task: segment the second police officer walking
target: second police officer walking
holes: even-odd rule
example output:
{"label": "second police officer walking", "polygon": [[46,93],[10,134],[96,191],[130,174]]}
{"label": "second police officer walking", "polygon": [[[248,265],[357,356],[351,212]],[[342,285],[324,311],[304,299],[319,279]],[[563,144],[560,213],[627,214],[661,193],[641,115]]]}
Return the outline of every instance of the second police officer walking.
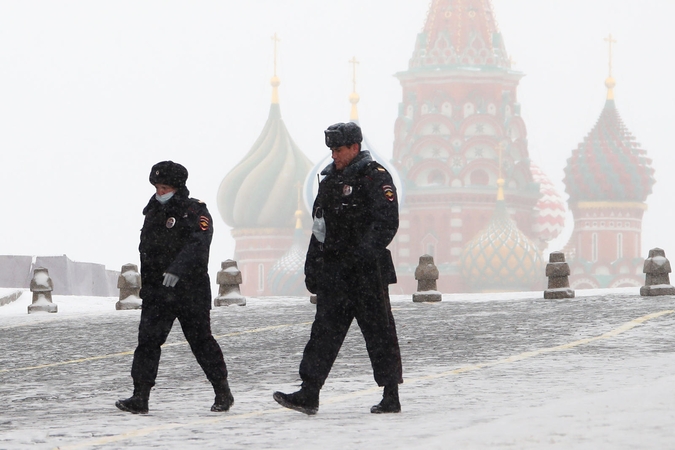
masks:
{"label": "second police officer walking", "polygon": [[355,317],[363,335],[377,384],[384,387],[383,397],[380,403],[371,408],[371,413],[398,413],[401,409],[397,386],[403,382],[401,356],[388,293],[388,285],[396,282],[396,276],[390,252],[387,247],[397,232],[399,221],[397,194],[391,176],[384,167],[372,159],[370,152],[361,150],[362,132],[355,122],[333,124],[325,130],[325,142],[332,152],[333,162],[320,173],[325,176],[321,182],[312,212],[314,223],[305,265],[306,286],[310,292],[317,294],[317,307],[309,341],[305,348],[299,370],[302,381],[301,390],[290,394],[275,392],[273,397],[282,406],[308,414],[315,414],[319,407],[319,393],[330,371],[352,322]]}
{"label": "second police officer walking", "polygon": [[120,409],[136,414],[147,414],[149,395],[156,379],[162,346],[165,342],[175,320],[178,319],[192,351],[215,391],[215,401],[210,410],[215,412],[228,411],[234,402],[228,383],[228,373],[221,349],[212,334],[210,322],[211,294],[208,270],[209,251],[213,233],[212,220],[205,203],[190,197],[186,184],[188,173],[185,167],[172,161],[162,161],[153,166],[148,180],[157,190],[143,211],[145,217],[139,247],[140,254],[142,287],[140,294],[143,301],[138,337],[138,345],[134,353],[131,375],[134,383],[133,395],[129,398],[118,400],[115,405]]}

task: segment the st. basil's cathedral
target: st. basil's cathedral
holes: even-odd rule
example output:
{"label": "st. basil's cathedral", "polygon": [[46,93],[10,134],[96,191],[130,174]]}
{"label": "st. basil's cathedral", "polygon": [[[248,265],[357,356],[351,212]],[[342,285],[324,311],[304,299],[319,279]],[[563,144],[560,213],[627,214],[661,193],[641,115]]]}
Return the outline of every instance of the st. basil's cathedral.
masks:
{"label": "st. basil's cathedral", "polygon": [[[526,125],[520,114],[517,89],[523,73],[513,70],[489,0],[432,0],[423,30],[419,33],[407,69],[396,74],[403,91],[394,127],[393,158],[389,161],[370,145],[365,128],[363,147],[391,172],[399,192],[400,228],[390,247],[396,266],[398,283],[389,287],[392,293],[410,294],[418,290],[414,274],[420,255],[432,255],[439,270],[438,290],[444,293],[541,290],[545,288],[544,250],[563,230],[568,206],[574,217],[574,230],[563,250],[572,272],[570,282],[572,289],[637,286],[643,285],[641,237],[642,216],[655,179],[651,161],[620,119],[614,100],[612,75],[606,80],[607,100],[596,124],[567,161],[564,182],[569,199],[567,205],[548,177],[529,157]],[[294,142],[283,122],[278,94],[279,78],[273,73],[270,113],[258,139],[237,166],[224,177],[218,192],[218,208],[235,241],[235,256],[243,276],[242,294],[252,296],[306,296],[303,268],[311,227],[310,209],[318,183],[317,174],[331,162],[330,156],[314,165]],[[348,96],[352,106],[349,119],[358,123],[357,104],[360,98],[355,90]]]}

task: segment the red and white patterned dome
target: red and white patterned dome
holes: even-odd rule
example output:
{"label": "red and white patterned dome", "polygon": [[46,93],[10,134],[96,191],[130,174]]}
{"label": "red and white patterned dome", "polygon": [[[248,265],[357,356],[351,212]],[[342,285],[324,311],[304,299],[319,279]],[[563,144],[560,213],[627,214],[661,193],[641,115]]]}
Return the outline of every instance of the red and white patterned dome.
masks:
{"label": "red and white patterned dome", "polygon": [[541,196],[536,206],[537,213],[533,229],[539,239],[546,242],[550,241],[560,235],[565,226],[566,204],[547,175],[535,164],[531,162],[530,167],[534,182],[539,183]]}

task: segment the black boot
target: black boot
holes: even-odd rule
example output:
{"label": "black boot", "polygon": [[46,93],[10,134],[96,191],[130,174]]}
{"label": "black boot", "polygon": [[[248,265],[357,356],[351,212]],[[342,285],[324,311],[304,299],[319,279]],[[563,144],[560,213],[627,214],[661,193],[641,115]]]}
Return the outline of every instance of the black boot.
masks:
{"label": "black boot", "polygon": [[401,411],[401,407],[398,394],[398,384],[393,384],[391,385],[387,385],[384,387],[383,398],[381,402],[375,406],[371,407],[371,413],[398,413]]}
{"label": "black boot", "polygon": [[215,398],[214,403],[211,408],[211,411],[216,412],[224,412],[229,410],[234,403],[234,399],[229,387],[228,380],[224,380],[218,383],[213,383],[213,386],[215,394]]}
{"label": "black boot", "polygon": [[134,414],[148,414],[148,403],[150,391],[152,387],[151,385],[143,384],[134,382],[134,391],[132,397],[118,400],[115,404],[116,407],[123,411],[130,412]]}
{"label": "black boot", "polygon": [[275,392],[272,397],[281,405],[287,408],[291,409],[310,415],[316,414],[319,408],[319,388],[307,386],[304,383],[299,391],[290,394],[286,394],[279,392]]}

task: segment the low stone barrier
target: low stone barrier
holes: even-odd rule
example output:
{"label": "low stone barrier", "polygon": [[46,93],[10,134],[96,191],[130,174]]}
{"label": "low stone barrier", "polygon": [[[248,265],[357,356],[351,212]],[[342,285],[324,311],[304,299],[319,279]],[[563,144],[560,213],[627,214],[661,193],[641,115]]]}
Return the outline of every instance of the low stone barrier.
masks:
{"label": "low stone barrier", "polygon": [[22,290],[19,290],[12,292],[1,297],[0,298],[0,306],[3,306],[8,304],[11,303],[16,300],[22,295],[23,291]]}
{"label": "low stone barrier", "polygon": [[413,302],[440,302],[442,299],[442,294],[437,289],[437,280],[439,277],[439,272],[437,267],[436,267],[432,256],[426,254],[419,257],[419,264],[415,271],[415,279],[418,280],[418,287],[417,292],[413,294],[412,298]]}
{"label": "low stone barrier", "polygon": [[549,254],[549,262],[546,268],[546,275],[548,278],[548,288],[544,292],[544,299],[553,299],[574,298],[575,294],[574,290],[570,288],[569,279],[570,271],[569,264],[565,262],[565,256],[563,252],[556,251]]}
{"label": "low stone barrier", "polygon": [[142,301],[140,297],[141,280],[141,276],[138,271],[138,267],[134,264],[125,264],[122,267],[118,280],[117,286],[120,291],[119,296],[119,300],[115,306],[116,310],[123,310],[142,309]]}
{"label": "low stone barrier", "polygon": [[242,276],[236,262],[229,259],[221,263],[221,269],[217,275],[217,283],[219,286],[219,294],[214,300],[214,306],[226,306],[233,305],[246,306],[246,298],[240,293],[240,285],[242,282]]}
{"label": "low stone barrier", "polygon": [[671,268],[669,260],[665,256],[665,251],[660,248],[654,248],[649,251],[648,258],[644,260],[643,271],[646,276],[645,285],[640,288],[640,295],[643,296],[675,295],[675,288],[670,284],[669,275]]}
{"label": "low stone barrier", "polygon": [[30,283],[30,289],[33,294],[32,299],[32,304],[28,306],[28,313],[43,312],[56,313],[58,310],[58,306],[52,302],[52,297],[53,283],[46,268],[39,267],[34,270],[33,278]]}

